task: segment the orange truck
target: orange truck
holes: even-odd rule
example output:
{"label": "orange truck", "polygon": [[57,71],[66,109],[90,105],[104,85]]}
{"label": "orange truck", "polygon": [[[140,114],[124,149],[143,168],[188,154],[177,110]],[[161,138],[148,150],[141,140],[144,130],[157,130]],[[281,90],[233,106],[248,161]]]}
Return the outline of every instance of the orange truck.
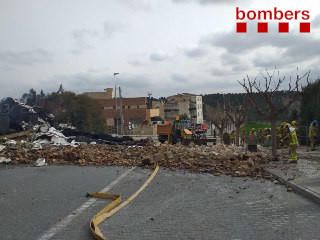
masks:
{"label": "orange truck", "polygon": [[192,139],[193,135],[192,131],[187,128],[190,128],[190,122],[188,121],[183,121],[175,120],[177,121],[173,121],[173,123],[168,121],[163,124],[157,126],[157,132],[159,140],[162,143],[166,141],[169,143],[174,144],[178,142],[180,142],[184,144],[189,144]]}
{"label": "orange truck", "polygon": [[168,141],[169,144],[172,140],[172,130],[173,126],[171,122],[166,122],[163,124],[157,125],[157,133],[159,137],[159,141],[162,143],[165,143],[163,142]]}

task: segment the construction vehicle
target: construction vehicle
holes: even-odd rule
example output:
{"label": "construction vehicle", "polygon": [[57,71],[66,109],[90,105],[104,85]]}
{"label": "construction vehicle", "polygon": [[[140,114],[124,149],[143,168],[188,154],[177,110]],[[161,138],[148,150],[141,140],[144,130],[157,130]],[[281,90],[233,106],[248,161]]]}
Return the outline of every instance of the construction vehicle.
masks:
{"label": "construction vehicle", "polygon": [[157,125],[157,131],[158,137],[160,142],[163,143],[166,141],[169,143],[172,139],[172,123],[167,121],[162,124]]}
{"label": "construction vehicle", "polygon": [[207,127],[203,124],[192,124],[190,120],[181,120],[177,119],[171,122],[172,121],[167,121],[162,124],[157,125],[157,131],[158,137],[160,142],[163,143],[166,141],[171,144],[174,144],[180,142],[183,144],[188,144],[191,142],[193,142],[200,145],[202,144],[206,144],[206,135]]}

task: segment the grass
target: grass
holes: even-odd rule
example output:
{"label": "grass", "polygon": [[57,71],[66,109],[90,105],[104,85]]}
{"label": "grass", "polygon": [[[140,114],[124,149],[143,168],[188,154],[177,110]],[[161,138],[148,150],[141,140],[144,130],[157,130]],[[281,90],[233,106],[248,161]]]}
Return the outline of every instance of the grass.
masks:
{"label": "grass", "polygon": [[242,129],[244,128],[247,133],[253,128],[257,129],[255,130],[260,129],[271,128],[271,124],[266,122],[248,122],[250,123],[246,123],[246,124]]}

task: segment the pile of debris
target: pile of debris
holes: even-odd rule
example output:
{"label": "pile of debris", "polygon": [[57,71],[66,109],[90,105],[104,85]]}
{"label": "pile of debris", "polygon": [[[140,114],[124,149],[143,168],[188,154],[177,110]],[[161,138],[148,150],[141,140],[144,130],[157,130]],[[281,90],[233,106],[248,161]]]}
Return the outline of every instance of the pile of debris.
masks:
{"label": "pile of debris", "polygon": [[160,145],[149,148],[127,148],[121,153],[122,158],[129,159],[136,161],[140,160],[139,164],[144,165],[151,166],[157,163],[161,166],[172,170],[179,169],[195,172],[202,172],[211,173],[215,175],[227,175],[243,177],[245,176],[256,177],[263,177],[263,165],[270,161],[269,154],[265,151],[261,151],[257,153],[244,153],[241,149],[234,146],[219,145],[209,146],[203,146],[193,145],[189,146],[160,144]]}
{"label": "pile of debris", "polygon": [[62,164],[83,165],[106,166],[139,166],[152,167],[157,163],[162,167],[168,168],[173,170],[178,169],[186,170],[194,172],[202,172],[211,173],[215,175],[247,176],[254,177],[263,177],[262,166],[270,160],[268,152],[262,151],[255,153],[245,153],[238,148],[233,146],[216,145],[214,146],[199,146],[193,145],[189,146],[161,144],[154,144],[150,142],[143,146],[110,145],[104,144],[89,145],[87,144],[74,147],[63,145],[59,146],[53,145],[49,145],[44,148],[34,148],[31,143],[31,146],[26,143],[18,143],[15,145],[7,146],[0,151],[0,157],[11,159],[11,164],[33,164],[40,159],[45,159],[47,164]]}
{"label": "pile of debris", "polygon": [[26,130],[32,128],[32,126],[44,120],[40,119],[40,115],[36,112],[34,108],[15,99],[11,98],[5,98],[0,101],[0,134],[6,134],[14,132]]}
{"label": "pile of debris", "polygon": [[147,140],[134,141],[131,137],[128,136],[116,137],[109,134],[98,134],[85,132],[78,130],[74,128],[63,128],[62,133],[70,139],[71,139],[77,142],[86,143],[90,143],[94,142],[98,144],[102,144],[117,145],[119,144],[124,145],[144,145],[149,141]]}

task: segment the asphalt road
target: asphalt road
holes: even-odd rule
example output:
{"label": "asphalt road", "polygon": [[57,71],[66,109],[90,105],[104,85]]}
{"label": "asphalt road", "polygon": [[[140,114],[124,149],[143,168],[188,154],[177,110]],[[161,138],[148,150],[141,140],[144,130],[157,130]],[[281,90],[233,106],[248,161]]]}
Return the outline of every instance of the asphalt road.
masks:
{"label": "asphalt road", "polygon": [[[320,207],[293,193],[288,193],[283,186],[266,181],[201,174],[192,174],[179,171],[175,172],[162,169],[151,184],[137,199],[106,222],[102,224],[102,230],[109,239],[244,239],[320,239]],[[138,168],[131,171],[125,168],[111,167],[98,168],[92,167],[50,166],[41,168],[28,167],[0,168],[0,218],[1,222],[0,227],[1,239],[8,240],[33,239],[37,240],[44,239],[79,239],[88,240],[92,239],[89,230],[89,219],[107,203],[100,200],[88,200],[85,196],[86,192],[97,191],[110,186],[111,192],[119,193],[125,198],[135,191],[145,180],[150,171]]]}

